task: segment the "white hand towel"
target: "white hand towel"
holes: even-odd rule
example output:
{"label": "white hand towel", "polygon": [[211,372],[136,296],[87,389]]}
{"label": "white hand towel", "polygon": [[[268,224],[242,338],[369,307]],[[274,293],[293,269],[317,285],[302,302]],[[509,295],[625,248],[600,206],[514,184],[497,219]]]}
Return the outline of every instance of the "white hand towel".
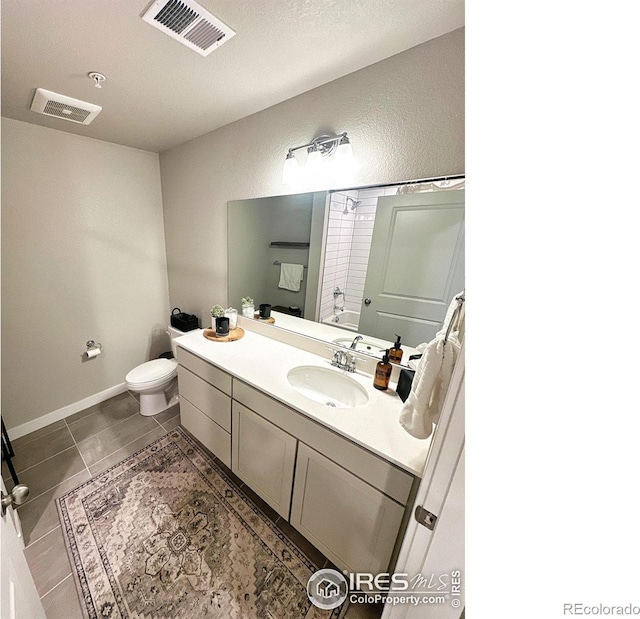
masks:
{"label": "white hand towel", "polygon": [[416,438],[425,439],[429,437],[433,430],[433,424],[438,422],[444,401],[461,345],[458,338],[459,330],[462,326],[461,321],[456,319],[456,330],[452,329],[445,345],[444,339],[449,322],[453,314],[452,309],[458,302],[454,299],[449,309],[443,328],[426,347],[415,374],[410,394],[404,404],[400,416],[400,423],[407,432]]}
{"label": "white hand towel", "polygon": [[303,265],[297,264],[281,263],[280,278],[278,286],[280,288],[295,291],[300,291],[300,285],[303,278]]}

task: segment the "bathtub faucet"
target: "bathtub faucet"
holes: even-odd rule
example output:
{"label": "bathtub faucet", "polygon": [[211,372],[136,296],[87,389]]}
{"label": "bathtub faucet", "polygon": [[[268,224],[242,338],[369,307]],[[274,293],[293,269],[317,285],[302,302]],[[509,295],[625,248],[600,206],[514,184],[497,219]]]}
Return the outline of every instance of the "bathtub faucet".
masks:
{"label": "bathtub faucet", "polygon": [[338,288],[340,287],[336,287],[333,292],[334,299],[341,295],[344,296],[344,293]]}

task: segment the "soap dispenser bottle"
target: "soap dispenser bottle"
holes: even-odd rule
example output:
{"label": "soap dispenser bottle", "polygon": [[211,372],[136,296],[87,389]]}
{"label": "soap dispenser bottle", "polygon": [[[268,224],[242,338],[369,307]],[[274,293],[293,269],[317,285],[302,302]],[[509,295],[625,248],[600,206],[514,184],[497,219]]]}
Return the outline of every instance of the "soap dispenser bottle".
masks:
{"label": "soap dispenser bottle", "polygon": [[395,334],[397,339],[393,347],[389,351],[389,355],[391,363],[396,363],[400,364],[402,359],[403,353],[404,352],[401,348],[401,335]]}
{"label": "soap dispenser bottle", "polygon": [[390,350],[386,349],[381,362],[377,362],[373,385],[376,389],[383,390],[388,389],[392,366],[389,360],[389,354]]}

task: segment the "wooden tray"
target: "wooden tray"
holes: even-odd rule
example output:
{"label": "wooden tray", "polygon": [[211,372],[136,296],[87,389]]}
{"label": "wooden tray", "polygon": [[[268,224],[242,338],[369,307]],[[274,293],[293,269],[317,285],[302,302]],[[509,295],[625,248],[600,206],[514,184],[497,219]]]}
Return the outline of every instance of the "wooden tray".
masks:
{"label": "wooden tray", "polygon": [[206,339],[217,342],[229,342],[238,340],[244,337],[245,331],[240,326],[235,329],[231,329],[228,335],[222,337],[216,336],[214,329],[208,328],[203,331],[203,335]]}
{"label": "wooden tray", "polygon": [[254,319],[260,322],[268,324],[274,324],[275,322],[275,318],[273,317],[272,316],[266,319],[260,318],[258,313],[254,314]]}

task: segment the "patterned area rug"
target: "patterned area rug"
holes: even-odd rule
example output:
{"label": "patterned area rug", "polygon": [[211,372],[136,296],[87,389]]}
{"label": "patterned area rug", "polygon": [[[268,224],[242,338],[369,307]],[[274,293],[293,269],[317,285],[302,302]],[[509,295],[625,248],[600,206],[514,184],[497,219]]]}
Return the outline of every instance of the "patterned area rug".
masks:
{"label": "patterned area rug", "polygon": [[340,610],[320,611],[308,600],[306,589],[308,578],[318,569],[243,493],[185,432],[179,428],[57,500],[59,515],[83,610],[87,618],[168,619],[230,618],[245,619],[337,619]]}

